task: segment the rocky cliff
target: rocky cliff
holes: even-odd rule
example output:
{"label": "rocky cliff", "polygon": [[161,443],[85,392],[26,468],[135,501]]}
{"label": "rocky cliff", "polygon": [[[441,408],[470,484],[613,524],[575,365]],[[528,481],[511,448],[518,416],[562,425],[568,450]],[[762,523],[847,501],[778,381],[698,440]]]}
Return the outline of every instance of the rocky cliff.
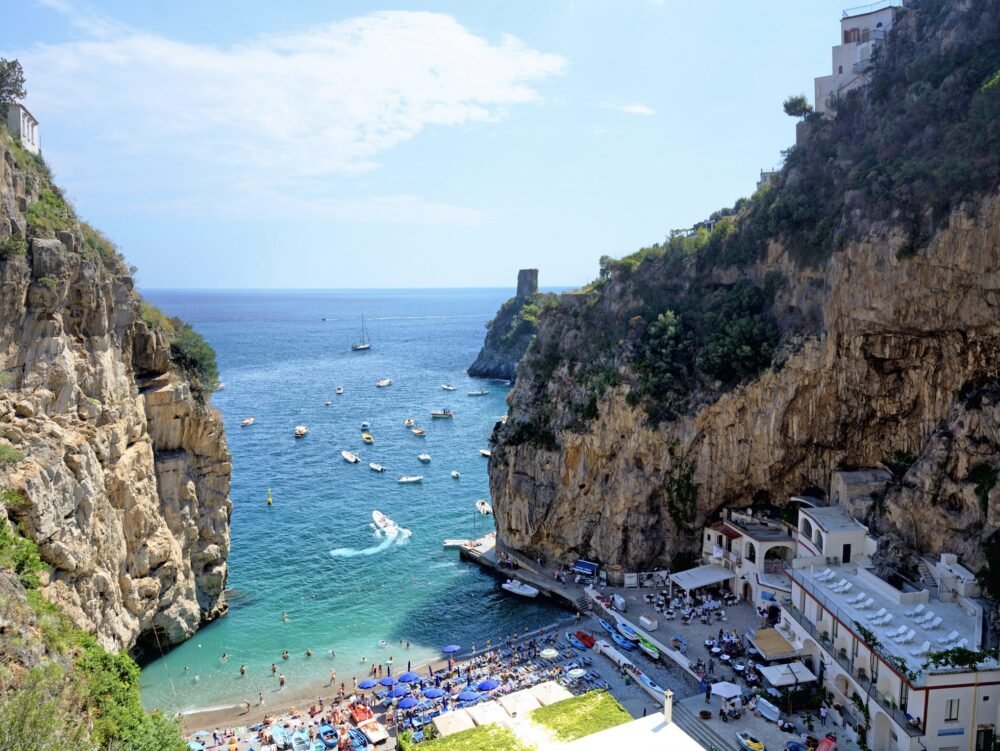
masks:
{"label": "rocky cliff", "polygon": [[110,650],[129,649],[144,639],[166,646],[189,637],[201,623],[224,613],[231,504],[229,497],[231,467],[221,421],[206,404],[198,380],[175,366],[166,327],[143,306],[119,254],[105,238],[78,220],[50,180],[44,163],[23,152],[0,128],[0,404],[0,487],[4,491],[6,515],[34,542],[49,570],[42,576],[42,593]]}
{"label": "rocky cliff", "polygon": [[[903,15],[869,89],[854,94],[833,121],[809,120],[806,141],[793,150],[776,184],[719,216],[711,233],[679,238],[604,266],[598,283],[561,299],[541,316],[537,338],[519,368],[507,423],[497,428],[490,477],[500,540],[516,549],[564,560],[580,556],[634,569],[664,563],[698,548],[698,528],[727,504],[781,504],[792,493],[826,488],[833,470],[911,455],[912,465],[872,510],[877,529],[904,537],[919,553],[955,549],[973,569],[987,561],[986,542],[999,527],[997,415],[993,393],[1000,342],[1000,208],[994,164],[997,134],[943,146],[932,139],[968,127],[979,111],[1000,107],[1000,98],[973,62],[991,73],[1000,67],[993,45],[1000,29],[996,6],[988,3],[924,3]],[[935,201],[915,198],[944,191],[947,180],[905,189],[900,157],[877,139],[904,121],[908,96],[937,96],[936,86],[953,86],[962,75],[971,83],[935,124],[936,134],[917,128],[929,163],[968,156],[975,166],[961,189]],[[951,63],[928,80],[892,88],[901,75],[925,75],[927,58]],[[867,183],[881,170],[888,176],[877,186]],[[883,192],[899,191],[895,209]]]}

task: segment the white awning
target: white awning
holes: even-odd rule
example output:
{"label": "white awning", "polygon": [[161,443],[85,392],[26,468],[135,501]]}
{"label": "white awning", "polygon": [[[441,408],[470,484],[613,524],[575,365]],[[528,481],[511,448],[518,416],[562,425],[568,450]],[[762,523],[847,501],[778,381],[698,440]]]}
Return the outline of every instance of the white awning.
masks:
{"label": "white awning", "polygon": [[791,663],[760,667],[759,671],[765,680],[773,686],[778,688],[802,684],[816,681],[817,677],[800,661]]}
{"label": "white awning", "polygon": [[735,578],[735,574],[722,566],[715,564],[708,564],[670,575],[670,579],[677,585],[686,591],[690,591],[715,584]]}

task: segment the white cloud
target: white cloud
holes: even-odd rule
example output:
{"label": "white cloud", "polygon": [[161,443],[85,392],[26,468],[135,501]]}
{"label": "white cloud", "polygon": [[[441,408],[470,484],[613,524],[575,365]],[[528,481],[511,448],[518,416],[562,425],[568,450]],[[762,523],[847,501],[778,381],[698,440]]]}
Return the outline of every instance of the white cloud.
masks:
{"label": "white cloud", "polygon": [[652,116],[657,113],[654,109],[646,105],[637,103],[629,104],[613,104],[607,103],[603,105],[606,109],[611,109],[628,114],[642,116]]}
{"label": "white cloud", "polygon": [[270,201],[269,210],[280,204],[276,196],[320,212],[413,216],[417,205],[438,207],[430,213],[447,221],[469,221],[468,209],[449,210],[408,195],[368,199],[365,206],[332,198],[331,186],[345,187],[346,178],[375,170],[384,152],[434,126],[456,126],[501,120],[513,106],[541,101],[534,84],[565,70],[564,58],[534,50],[509,35],[494,43],[470,32],[449,15],[420,12],[379,12],[293,33],[273,35],[226,47],[179,42],[77,10],[65,0],[40,0],[67,15],[83,32],[82,40],[42,45],[18,53],[30,84],[29,106],[44,120],[71,121],[82,142],[95,138],[112,174],[128,181],[130,172],[158,181],[155,200],[136,203],[149,207],[187,201],[207,187],[227,189],[226,200]]}

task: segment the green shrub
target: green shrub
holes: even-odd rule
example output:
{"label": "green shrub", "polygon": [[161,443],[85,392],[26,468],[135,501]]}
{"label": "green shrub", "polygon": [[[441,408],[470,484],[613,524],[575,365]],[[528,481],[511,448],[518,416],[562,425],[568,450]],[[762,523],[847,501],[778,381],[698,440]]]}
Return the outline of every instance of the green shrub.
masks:
{"label": "green shrub", "polygon": [[28,498],[26,494],[23,490],[15,489],[6,489],[0,492],[0,504],[7,508],[20,508],[27,504]]}
{"label": "green shrub", "polygon": [[975,486],[975,493],[980,505],[980,508],[984,518],[988,515],[989,505],[989,494],[996,485],[998,478],[1000,478],[1000,472],[987,463],[983,462],[978,464],[970,470],[966,478],[966,482],[972,482]]}
{"label": "green shrub", "polygon": [[175,331],[170,343],[172,360],[192,378],[192,385],[196,393],[203,397],[218,386],[218,369],[215,351],[202,336],[189,325],[175,317],[169,321]]}
{"label": "green shrub", "polygon": [[38,279],[38,283],[50,291],[54,291],[58,289],[59,283],[57,278],[51,275],[46,275]]}
{"label": "green shrub", "polygon": [[37,545],[25,535],[23,528],[19,526],[16,532],[7,521],[0,520],[0,567],[12,571],[26,589],[36,589],[40,584],[38,574],[46,568],[39,556]]}
{"label": "green shrub", "polygon": [[51,189],[46,189],[40,192],[39,198],[28,206],[27,214],[28,228],[29,235],[36,237],[54,238],[57,231],[71,229],[76,221],[75,215],[72,210],[58,193]]}
{"label": "green shrub", "polygon": [[631,717],[618,701],[606,691],[591,691],[584,694],[550,704],[532,711],[531,720],[552,730],[558,740],[566,743],[621,724],[631,721]]}
{"label": "green shrub", "polygon": [[154,306],[145,301],[141,301],[139,305],[138,314],[140,319],[144,321],[151,329],[163,333],[169,338],[175,335],[174,327],[169,318],[164,313]]}
{"label": "green shrub", "polygon": [[0,259],[5,259],[16,257],[25,256],[28,249],[27,241],[21,237],[14,236],[0,242]]}
{"label": "green shrub", "polygon": [[90,737],[86,722],[81,721],[81,698],[75,686],[67,677],[66,671],[58,664],[50,663],[33,669],[21,679],[15,690],[5,692],[0,699],[0,748],[10,751],[98,751],[98,746]]}
{"label": "green shrub", "polygon": [[0,444],[0,464],[12,464],[20,462],[23,458],[23,454],[9,444],[3,443],[5,444]]}

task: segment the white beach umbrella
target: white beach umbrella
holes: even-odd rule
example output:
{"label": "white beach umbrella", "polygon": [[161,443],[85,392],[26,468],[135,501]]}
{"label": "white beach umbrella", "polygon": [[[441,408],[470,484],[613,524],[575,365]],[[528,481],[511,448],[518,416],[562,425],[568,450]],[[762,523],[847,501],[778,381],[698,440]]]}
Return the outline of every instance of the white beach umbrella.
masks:
{"label": "white beach umbrella", "polygon": [[742,688],[734,683],[723,681],[713,684],[711,689],[712,695],[718,696],[725,699],[729,699],[742,695]]}

